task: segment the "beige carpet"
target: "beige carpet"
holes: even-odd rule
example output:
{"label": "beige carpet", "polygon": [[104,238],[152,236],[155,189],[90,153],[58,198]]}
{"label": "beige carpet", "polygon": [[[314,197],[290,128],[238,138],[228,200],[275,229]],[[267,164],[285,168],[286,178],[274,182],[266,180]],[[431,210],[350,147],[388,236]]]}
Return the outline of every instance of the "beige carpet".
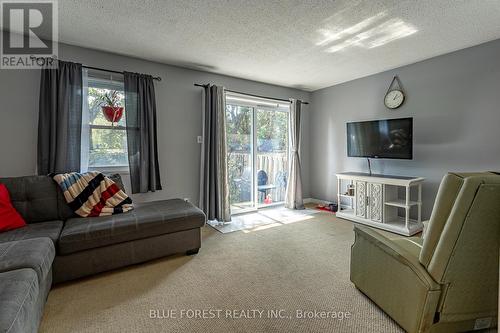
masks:
{"label": "beige carpet", "polygon": [[[352,223],[335,218],[331,213],[321,212],[302,222],[274,225],[249,232],[220,233],[209,227],[204,228],[202,249],[196,257],[177,256],[127,268],[56,287],[50,293],[41,327],[41,332],[281,332],[402,332],[401,328],[369,300],[353,287],[349,280],[349,260],[350,246],[353,240]],[[175,310],[177,318],[188,309],[207,310],[221,310],[220,319],[188,319],[150,318],[150,310],[160,310],[161,315],[166,316],[169,310]],[[350,317],[343,319],[296,319],[296,310],[335,312],[337,316],[350,312]],[[241,316],[241,310],[255,310],[264,311],[261,319],[255,311],[255,318],[228,319],[226,311],[235,310]],[[268,318],[267,310],[274,310],[286,318]]]}

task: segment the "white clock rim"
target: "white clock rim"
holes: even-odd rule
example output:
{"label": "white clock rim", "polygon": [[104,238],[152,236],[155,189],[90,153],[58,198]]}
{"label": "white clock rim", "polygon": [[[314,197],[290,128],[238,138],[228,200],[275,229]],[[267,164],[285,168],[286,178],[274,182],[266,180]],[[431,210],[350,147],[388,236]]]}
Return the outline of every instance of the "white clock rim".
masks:
{"label": "white clock rim", "polygon": [[[395,109],[402,105],[403,104],[405,99],[405,95],[403,91],[398,89],[394,89],[387,92],[384,98],[384,103],[387,108],[391,109]],[[393,92],[400,92],[403,97],[403,98],[400,103],[394,106],[389,106],[387,103],[387,98],[390,93],[392,93]]]}

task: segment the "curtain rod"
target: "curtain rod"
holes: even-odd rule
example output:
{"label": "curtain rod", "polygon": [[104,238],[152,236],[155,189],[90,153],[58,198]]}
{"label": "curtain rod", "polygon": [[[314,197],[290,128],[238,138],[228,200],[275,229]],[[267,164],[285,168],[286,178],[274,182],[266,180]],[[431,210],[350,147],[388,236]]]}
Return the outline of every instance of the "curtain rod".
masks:
{"label": "curtain rod", "polygon": [[[124,74],[123,70],[122,72],[118,71],[95,67],[83,65],[81,66],[84,68],[96,70],[103,71],[107,72],[120,74]],[[153,77],[153,79],[158,81],[162,81],[161,77],[157,76],[159,77]],[[40,59],[44,59],[46,58],[39,57],[35,57],[33,58]],[[57,60],[59,60],[55,57],[51,57],[52,59]]]}
{"label": "curtain rod", "polygon": [[[124,72],[117,71],[113,70],[106,69],[95,67],[82,65],[83,68],[91,69],[96,70],[103,71],[107,72],[120,74],[124,74]],[[153,77],[153,79],[158,81],[162,81],[161,77],[157,76],[159,77]]]}
{"label": "curtain rod", "polygon": [[[286,102],[290,103],[290,100],[288,100],[277,98],[263,96],[241,92],[230,90],[226,89],[227,92],[237,93],[238,94],[242,94],[258,98],[268,99]],[[205,87],[204,88],[209,86],[209,84],[201,84],[195,83],[194,86],[203,87]],[[310,103],[300,100],[302,104],[308,104]]]}

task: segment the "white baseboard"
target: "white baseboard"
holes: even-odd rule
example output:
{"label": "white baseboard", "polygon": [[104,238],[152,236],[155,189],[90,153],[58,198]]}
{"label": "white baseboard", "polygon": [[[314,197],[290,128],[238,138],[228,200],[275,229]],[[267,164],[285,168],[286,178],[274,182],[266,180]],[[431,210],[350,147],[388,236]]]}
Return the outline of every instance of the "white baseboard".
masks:
{"label": "white baseboard", "polygon": [[319,199],[313,198],[304,198],[303,200],[304,204],[312,203],[317,204],[328,204],[332,203],[332,202]]}

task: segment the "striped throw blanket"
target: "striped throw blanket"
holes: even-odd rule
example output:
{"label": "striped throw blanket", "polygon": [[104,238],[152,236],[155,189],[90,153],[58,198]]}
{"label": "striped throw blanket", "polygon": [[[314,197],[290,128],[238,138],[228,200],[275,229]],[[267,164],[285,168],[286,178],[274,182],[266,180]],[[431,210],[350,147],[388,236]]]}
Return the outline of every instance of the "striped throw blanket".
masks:
{"label": "striped throw blanket", "polygon": [[106,216],[126,212],[133,209],[132,200],[109,178],[98,172],[79,173],[73,172],[73,173],[49,175],[58,183],[64,194],[66,200],[71,209],[78,215],[82,217],[87,217]]}

